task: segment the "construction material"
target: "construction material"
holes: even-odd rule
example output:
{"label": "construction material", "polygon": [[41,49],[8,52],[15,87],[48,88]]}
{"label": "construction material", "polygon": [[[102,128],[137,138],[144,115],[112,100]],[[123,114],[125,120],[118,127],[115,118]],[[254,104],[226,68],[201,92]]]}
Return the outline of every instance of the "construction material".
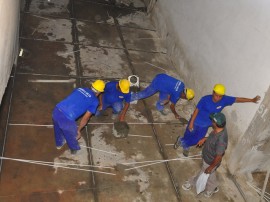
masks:
{"label": "construction material", "polygon": [[117,174],[105,172],[92,170],[86,169],[75,168],[66,166],[62,166],[55,164],[53,163],[55,162],[48,162],[38,161],[23,159],[18,159],[6,157],[1,156],[3,157],[0,157],[0,159],[7,160],[9,160],[21,162],[28,163],[32,164],[41,165],[52,167],[68,169],[72,170],[83,171],[99,173],[104,174],[111,175],[115,175]]}
{"label": "construction material", "polygon": [[[132,75],[128,77],[129,83],[130,81],[130,91],[134,93],[138,92],[139,90],[139,77],[136,75]],[[131,104],[137,104],[138,100],[135,100],[130,103]]]}
{"label": "construction material", "polygon": [[121,121],[123,122],[115,122],[113,126],[113,135],[117,138],[126,138],[128,135],[129,131],[129,127],[127,123],[128,122]]}
{"label": "construction material", "polygon": [[148,164],[143,165],[130,168],[124,170],[126,170],[126,171],[135,169],[144,167],[157,164],[161,163],[170,162],[168,161],[183,160],[190,160],[197,159],[201,160],[201,157],[199,158],[194,157],[199,155],[195,155],[191,157],[185,157],[172,159],[164,160],[147,161],[141,162],[124,163],[121,163],[125,165],[132,164],[140,163],[153,162]]}
{"label": "construction material", "polygon": [[263,202],[264,197],[267,184],[269,177],[270,168],[269,170],[268,168],[267,172],[264,183],[261,195],[261,200],[260,198],[261,202]]}
{"label": "construction material", "polygon": [[129,133],[129,138],[130,136],[137,137],[150,138],[152,138],[152,136],[148,136],[138,135],[130,135]]}
{"label": "construction material", "polygon": [[197,195],[205,190],[205,189],[207,182],[208,179],[210,174],[207,174],[203,172],[199,177],[196,182],[196,189]]}
{"label": "construction material", "polygon": [[134,164],[150,163],[155,162],[165,162],[179,160],[186,159],[190,159],[195,158],[199,156],[201,156],[201,154],[196,154],[198,155],[194,155],[187,157],[182,157],[173,159],[161,160],[157,160],[145,161],[133,162],[121,163],[125,165]]}
{"label": "construction material", "polygon": [[270,202],[270,194],[266,192],[265,191],[265,195],[262,195],[262,190],[256,186],[249,182],[246,183],[260,195],[263,196],[263,197],[264,198],[259,201],[263,201],[263,199],[268,202]]}

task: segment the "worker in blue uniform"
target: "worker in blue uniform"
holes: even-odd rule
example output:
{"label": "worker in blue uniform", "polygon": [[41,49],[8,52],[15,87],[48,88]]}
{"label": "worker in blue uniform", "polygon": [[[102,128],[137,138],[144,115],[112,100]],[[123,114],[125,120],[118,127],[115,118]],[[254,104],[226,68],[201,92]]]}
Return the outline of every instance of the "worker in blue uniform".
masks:
{"label": "worker in blue uniform", "polygon": [[209,118],[210,114],[214,113],[218,113],[222,111],[224,107],[229,106],[235,103],[239,103],[250,102],[256,103],[260,100],[260,96],[257,96],[251,99],[250,98],[246,98],[229,96],[225,95],[226,87],[222,84],[216,84],[213,89],[212,95],[207,95],[201,98],[188,124],[183,137],[178,136],[176,143],[173,145],[176,150],[179,146],[183,146],[183,152],[184,156],[188,156],[189,150],[190,147],[196,145],[200,146],[200,140],[204,138],[209,128],[212,124],[212,122]]}
{"label": "worker in blue uniform", "polygon": [[166,74],[159,74],[155,76],[150,85],[143,90],[136,93],[133,93],[131,97],[131,101],[143,99],[151,96],[158,92],[159,92],[159,99],[156,103],[156,106],[157,110],[164,114],[164,105],[169,104],[167,103],[171,102],[170,107],[171,110],[175,116],[175,118],[179,119],[180,117],[176,111],[175,106],[177,102],[180,98],[190,100],[194,98],[195,94],[193,90],[189,88],[185,88],[185,84],[181,81],[177,79]]}
{"label": "worker in blue uniform", "polygon": [[130,105],[131,97],[130,86],[130,82],[126,79],[122,79],[118,81],[113,81],[106,83],[104,91],[104,93],[99,96],[99,105],[98,110],[96,115],[99,115],[101,111],[103,111],[107,109],[108,108],[112,108],[113,112],[113,114],[118,114],[119,116],[119,121],[124,121],[126,113]]}
{"label": "worker in blue uniform", "polygon": [[[57,149],[61,149],[61,148],[66,142],[70,149],[72,154],[76,154],[80,147],[77,140],[81,138],[81,131],[87,123],[92,115],[96,113],[96,110],[99,104],[98,98],[97,97],[100,93],[104,91],[105,83],[101,80],[97,80],[91,84],[91,89],[87,88],[77,88],[67,97],[64,100],[57,104],[53,111],[52,120],[53,118],[54,131],[56,146]],[[81,115],[82,117],[78,128],[76,121]]]}

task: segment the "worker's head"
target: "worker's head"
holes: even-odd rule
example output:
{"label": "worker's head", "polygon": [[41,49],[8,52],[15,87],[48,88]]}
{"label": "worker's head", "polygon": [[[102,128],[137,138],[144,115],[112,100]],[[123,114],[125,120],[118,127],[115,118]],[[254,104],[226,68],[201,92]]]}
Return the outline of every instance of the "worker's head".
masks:
{"label": "worker's head", "polygon": [[183,91],[185,92],[185,96],[187,100],[192,100],[194,98],[195,94],[194,90],[189,88],[187,88]]}
{"label": "worker's head", "polygon": [[105,82],[101,80],[97,80],[93,82],[92,85],[92,90],[96,92],[97,93],[99,93],[104,92],[105,84]]}
{"label": "worker's head", "polygon": [[225,94],[226,89],[224,85],[222,84],[216,84],[213,89],[213,101],[216,102],[220,101]]}
{"label": "worker's head", "polygon": [[218,128],[224,128],[226,124],[226,118],[224,114],[220,112],[218,113],[214,113],[210,114],[210,117],[209,117],[212,121],[213,122],[215,123]]}
{"label": "worker's head", "polygon": [[126,94],[129,93],[130,89],[130,82],[126,79],[121,79],[119,82],[119,87],[122,93]]}

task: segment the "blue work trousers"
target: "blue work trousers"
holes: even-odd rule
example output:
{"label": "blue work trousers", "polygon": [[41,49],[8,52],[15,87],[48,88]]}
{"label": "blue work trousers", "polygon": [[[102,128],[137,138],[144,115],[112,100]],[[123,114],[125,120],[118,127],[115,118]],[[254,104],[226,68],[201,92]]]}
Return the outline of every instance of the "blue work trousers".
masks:
{"label": "blue work trousers", "polygon": [[65,139],[68,146],[71,150],[79,150],[81,149],[76,138],[77,136],[77,126],[76,121],[68,119],[65,115],[65,114],[60,111],[56,106],[55,109],[53,111],[53,116],[52,116],[54,127],[54,131],[56,146],[58,147],[62,146],[65,142]]}
{"label": "blue work trousers", "polygon": [[[103,100],[102,99],[103,106],[102,104],[102,109],[101,111],[105,110],[110,107],[113,109],[113,114],[118,114],[122,111],[123,107],[123,101],[117,102],[110,104],[112,103],[107,103]],[[98,109],[95,114],[95,116],[99,116],[100,115],[100,111]]]}
{"label": "blue work trousers", "polygon": [[189,147],[196,145],[199,141],[200,140],[205,136],[207,132],[209,127],[208,126],[206,127],[196,126],[195,123],[192,131],[190,131],[188,127],[189,125],[188,123],[188,126],[187,126],[183,137],[178,140],[181,142],[177,142],[186,150],[190,148]]}
{"label": "blue work trousers", "polygon": [[[141,91],[136,93],[132,93],[131,96],[131,101],[143,99],[147,98],[153,95],[159,91],[154,87],[152,83],[148,86],[148,87]],[[164,109],[164,105],[163,102],[168,99],[169,95],[169,94],[161,92],[159,92],[159,99],[156,103],[156,107],[158,111],[162,111]]]}

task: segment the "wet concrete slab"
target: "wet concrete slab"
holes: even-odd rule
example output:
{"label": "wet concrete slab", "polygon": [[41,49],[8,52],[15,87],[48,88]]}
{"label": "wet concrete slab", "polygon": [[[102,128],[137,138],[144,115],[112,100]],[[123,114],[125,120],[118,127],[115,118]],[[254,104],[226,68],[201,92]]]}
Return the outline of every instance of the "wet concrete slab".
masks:
{"label": "wet concrete slab", "polygon": [[156,75],[160,73],[165,73],[179,79],[179,75],[177,75],[176,71],[170,60],[168,58],[166,54],[160,53],[153,53],[137,51],[133,51],[129,50],[129,54],[133,67],[134,65],[135,73],[141,78],[139,79],[145,82],[151,82]]}
{"label": "wet concrete slab", "polygon": [[75,64],[75,59],[74,55],[73,46],[69,44],[60,43],[56,42],[44,41],[35,41],[26,39],[21,41],[21,46],[24,50],[23,56],[19,58],[18,63],[17,72],[22,73],[40,74],[51,75],[59,75],[74,76],[77,74]]}
{"label": "wet concrete slab", "polygon": [[[106,81],[123,78],[135,73],[140,76],[141,89],[145,88],[157,73],[163,73],[162,67],[165,72],[175,77],[179,78],[166,54],[158,35],[151,26],[151,22],[142,11],[146,9],[141,0],[66,0],[50,1],[26,0],[26,7],[29,3],[29,13],[23,13],[21,43],[25,49],[30,49],[30,55],[20,58],[18,67],[14,69],[15,77],[15,87],[8,87],[8,95],[13,94],[10,106],[4,100],[4,106],[0,112],[1,130],[7,126],[7,143],[4,148],[4,156],[8,157],[52,162],[52,166],[67,165],[77,169],[89,169],[87,170],[69,170],[65,168],[56,168],[46,165],[28,164],[21,162],[5,160],[1,168],[0,189],[0,201],[51,201],[75,202],[80,201],[186,201],[242,201],[224,166],[219,169],[223,189],[211,199],[205,199],[202,195],[196,196],[195,191],[185,192],[180,188],[183,182],[200,168],[200,160],[178,161],[172,161],[167,164],[163,163],[155,164],[129,170],[124,170],[141,164],[134,164],[139,161],[148,161],[182,157],[182,149],[174,150],[173,145],[178,135],[183,133],[186,126],[177,121],[166,104],[167,115],[160,114],[155,108],[155,104],[158,94],[130,106],[126,116],[126,120],[130,127],[128,137],[120,139],[114,136],[113,123],[117,121],[117,117],[113,117],[111,109],[106,110],[105,116],[93,117],[83,131],[83,135],[79,142],[82,150],[76,155],[71,155],[66,144],[58,151],[55,147],[51,116],[54,106],[72,92],[75,87],[89,87],[94,80],[102,78]],[[195,106],[193,102],[184,102],[180,100],[175,108],[183,118],[188,119],[193,111]],[[109,24],[112,17],[118,19],[116,25]],[[6,126],[8,107],[12,107],[10,115]],[[201,149],[193,148],[190,154],[197,154]],[[4,135],[0,133],[0,147],[2,148]],[[127,50],[122,46],[122,42],[126,42]],[[129,165],[123,165],[127,162],[133,162]],[[70,20],[67,15],[72,16]]]}
{"label": "wet concrete slab", "polygon": [[130,75],[132,75],[132,73],[129,66],[127,57],[124,51],[125,50],[119,49],[105,48],[101,47],[85,46],[80,46],[80,55],[83,74],[81,75],[89,77],[113,78],[111,79],[118,78],[126,78]]}
{"label": "wet concrete slab", "polygon": [[30,5],[29,10],[30,13],[45,16],[54,16],[64,18],[69,18],[70,13],[70,9],[69,0],[53,1],[46,1],[36,0],[32,0]]}
{"label": "wet concrete slab", "polygon": [[13,95],[11,112],[10,117],[10,122],[14,124],[16,123],[25,124],[51,124],[51,114],[54,107],[59,102],[72,92],[76,84],[76,80],[67,78],[59,77],[55,77],[51,78],[47,76],[18,75],[17,75],[13,91]]}
{"label": "wet concrete slab", "polygon": [[146,30],[138,29],[133,28],[121,27],[121,31],[123,35],[123,36],[127,49],[133,50],[137,50],[153,52],[160,52],[165,53],[167,52],[163,44],[162,40],[157,34],[155,31]]}
{"label": "wet concrete slab", "polygon": [[90,21],[98,23],[103,23],[114,24],[114,20],[112,16],[112,10],[115,8],[112,6],[101,4],[97,4],[96,2],[92,2],[88,1],[89,2],[83,1],[75,1],[73,5],[76,19],[81,20]]}
{"label": "wet concrete slab", "polygon": [[[130,170],[125,170],[125,169],[134,167],[134,165],[118,166],[119,163],[142,161],[162,159],[157,146],[156,142],[153,141],[154,136],[151,127],[148,125],[130,125],[130,129],[129,136],[124,139],[117,139],[112,134],[112,125],[104,125],[100,126],[94,126],[90,128],[89,133],[91,136],[91,145],[95,148],[106,148],[106,151],[112,152],[115,154],[108,154],[96,151],[93,151],[93,158],[94,164],[110,166],[115,166],[117,175],[114,179],[108,176],[102,175],[94,176],[98,187],[106,187],[106,191],[99,191],[98,194],[99,201],[145,201],[170,201],[177,201],[175,194],[174,196],[172,185],[169,179],[169,176],[166,171],[166,167],[162,164],[155,166],[150,166],[143,168],[138,168]],[[141,136],[149,136],[147,137],[139,137]]]}
{"label": "wet concrete slab", "polygon": [[111,25],[94,23],[79,21],[77,21],[78,37],[80,45],[81,44],[86,45],[90,45],[99,47],[101,46],[106,47],[123,48],[117,29],[114,25]]}
{"label": "wet concrete slab", "polygon": [[58,168],[53,166],[59,165],[72,167],[76,169],[76,166],[65,165],[68,164],[89,164],[88,154],[86,153],[78,157],[70,155],[69,151],[57,150],[54,145],[53,131],[52,128],[46,127],[13,126],[10,126],[8,130],[8,136],[4,155],[6,158],[30,160],[47,162],[52,166],[27,163],[18,161],[4,160],[1,174],[0,191],[1,198],[19,201],[67,201],[93,201],[93,191],[92,176],[90,172],[67,169],[68,168]]}
{"label": "wet concrete slab", "polygon": [[24,38],[34,39],[39,40],[46,40],[53,41],[66,42],[71,43],[72,41],[72,36],[71,29],[72,25],[70,21],[70,20],[58,18],[45,17],[31,14],[25,14],[21,37]]}

